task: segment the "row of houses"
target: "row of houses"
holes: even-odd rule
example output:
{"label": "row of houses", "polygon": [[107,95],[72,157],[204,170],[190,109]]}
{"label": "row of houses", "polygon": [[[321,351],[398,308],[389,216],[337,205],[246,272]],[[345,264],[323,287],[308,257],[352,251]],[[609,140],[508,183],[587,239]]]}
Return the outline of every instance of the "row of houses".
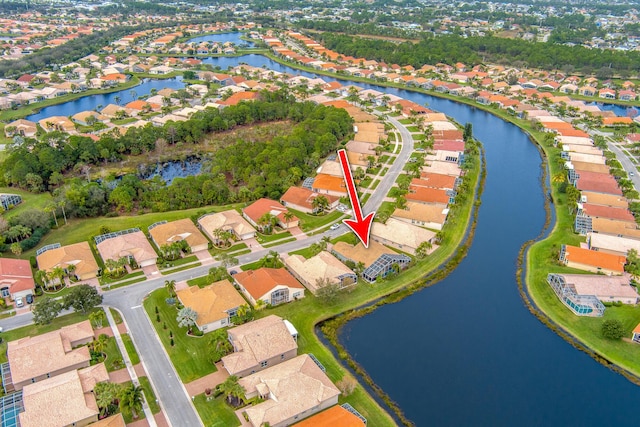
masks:
{"label": "row of houses", "polygon": [[559,255],[560,262],[570,267],[594,274],[571,274],[549,273],[547,281],[561,301],[577,315],[601,316],[605,309],[604,303],[620,302],[626,304],[637,304],[638,293],[631,285],[631,276],[625,273],[626,255],[630,249],[640,248],[640,232],[617,180],[611,175],[602,149],[596,147],[588,134],[569,123],[542,111],[533,111],[532,117],[545,131],[553,134],[557,145],[562,148],[561,157],[566,160],[567,182],[580,191],[580,198],[574,208],[576,213],[574,227],[576,233],[587,237],[587,241],[579,246],[562,245]]}
{"label": "row of houses", "polygon": [[95,339],[95,333],[89,321],[84,321],[33,337],[29,336],[7,343],[7,355],[8,363],[2,365],[2,384],[6,393],[2,400],[2,415],[12,414],[17,424],[24,427],[85,426],[89,424],[96,427],[124,427],[125,424],[121,414],[98,421],[99,411],[94,390],[96,384],[109,381],[109,376],[103,362],[92,366],[88,344]]}

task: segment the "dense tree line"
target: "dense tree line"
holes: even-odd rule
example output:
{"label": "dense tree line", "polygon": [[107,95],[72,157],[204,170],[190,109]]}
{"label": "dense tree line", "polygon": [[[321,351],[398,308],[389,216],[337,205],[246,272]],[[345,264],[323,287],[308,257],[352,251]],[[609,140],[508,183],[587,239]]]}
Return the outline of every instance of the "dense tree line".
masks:
{"label": "dense tree line", "polygon": [[[276,93],[264,92],[261,100],[228,107],[222,110],[210,109],[197,113],[188,121],[168,124],[163,127],[148,126],[131,130],[121,137],[106,135],[96,142],[84,137],[69,136],[58,132],[52,132],[40,142],[24,143],[9,149],[8,158],[0,167],[2,185],[15,185],[34,191],[52,190],[58,207],[63,208],[67,217],[92,217],[106,214],[111,211],[131,211],[135,209],[163,211],[250,200],[261,197],[277,198],[290,186],[298,183],[303,177],[310,176],[323,158],[338,147],[352,131],[352,119],[344,110],[310,103],[295,103],[284,90]],[[175,180],[168,186],[158,177],[148,181],[131,174],[115,179],[98,182],[80,178],[66,179],[64,174],[88,175],[89,165],[97,165],[112,158],[120,159],[127,155],[154,151],[159,140],[163,143],[199,143],[205,135],[243,125],[289,119],[294,125],[289,135],[276,137],[266,142],[249,142],[241,140],[216,152],[206,166],[207,173]]]}
{"label": "dense tree line", "polygon": [[470,64],[485,63],[513,64],[519,62],[525,66],[546,69],[558,69],[568,64],[586,73],[608,67],[612,72],[623,73],[636,72],[640,67],[640,52],[622,52],[610,50],[592,49],[579,46],[572,47],[551,43],[535,43],[517,39],[507,39],[490,36],[465,38],[454,35],[428,37],[416,44],[407,42],[399,44],[380,40],[368,40],[329,32],[325,32],[316,36],[328,48],[346,55],[405,65],[409,64],[419,68],[425,64],[447,63],[452,64],[459,62]]}

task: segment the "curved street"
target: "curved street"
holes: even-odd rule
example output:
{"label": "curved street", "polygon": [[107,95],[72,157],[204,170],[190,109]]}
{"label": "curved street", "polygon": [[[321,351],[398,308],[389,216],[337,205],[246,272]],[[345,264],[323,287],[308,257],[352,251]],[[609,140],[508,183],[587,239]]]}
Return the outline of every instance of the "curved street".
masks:
{"label": "curved street", "polygon": [[[203,425],[189,395],[177,374],[155,330],[142,305],[144,299],[150,292],[163,286],[167,280],[183,281],[207,275],[210,268],[221,265],[217,262],[204,266],[199,266],[120,288],[104,292],[103,306],[113,307],[119,310],[134,342],[146,371],[170,425],[175,426],[194,426]],[[402,144],[400,152],[363,208],[364,215],[377,209],[381,204],[403,169],[413,150],[413,137],[406,127],[393,117],[386,117],[387,121],[396,127],[400,134]],[[238,257],[240,265],[257,261],[276,248],[281,254],[305,248],[325,237],[334,238],[346,232],[346,227],[342,226],[336,230],[331,230],[291,242],[243,255]],[[0,325],[5,331],[32,324],[32,313],[28,313],[0,320]]]}

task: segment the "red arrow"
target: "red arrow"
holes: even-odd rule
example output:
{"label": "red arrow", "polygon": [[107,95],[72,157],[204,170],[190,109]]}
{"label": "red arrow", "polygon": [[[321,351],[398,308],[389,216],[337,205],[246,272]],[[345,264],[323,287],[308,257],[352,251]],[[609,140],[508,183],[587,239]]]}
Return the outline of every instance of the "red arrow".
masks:
{"label": "red arrow", "polygon": [[355,216],[355,220],[351,219],[342,220],[358,237],[366,248],[368,248],[370,231],[375,212],[371,212],[367,216],[363,218],[360,204],[350,167],[345,150],[341,148],[338,152],[343,173],[347,187],[349,197]]}

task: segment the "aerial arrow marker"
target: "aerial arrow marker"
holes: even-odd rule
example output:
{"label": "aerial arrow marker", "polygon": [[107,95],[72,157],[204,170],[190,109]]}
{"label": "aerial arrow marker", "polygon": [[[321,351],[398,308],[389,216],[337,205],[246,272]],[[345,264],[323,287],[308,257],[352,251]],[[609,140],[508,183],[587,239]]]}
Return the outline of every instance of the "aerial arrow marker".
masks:
{"label": "aerial arrow marker", "polygon": [[375,215],[375,211],[370,213],[365,217],[363,218],[360,204],[350,167],[345,150],[341,148],[338,152],[343,173],[347,187],[349,197],[355,217],[355,219],[345,219],[343,221],[358,237],[366,248],[368,249],[370,232],[373,219]]}

